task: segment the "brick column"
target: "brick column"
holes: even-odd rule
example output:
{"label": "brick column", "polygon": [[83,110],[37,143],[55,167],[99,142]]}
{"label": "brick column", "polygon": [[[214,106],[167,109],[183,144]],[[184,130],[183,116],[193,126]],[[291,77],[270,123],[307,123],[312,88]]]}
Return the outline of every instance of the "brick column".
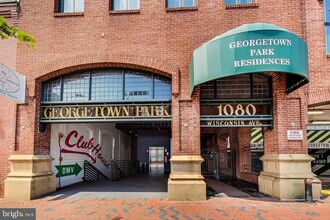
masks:
{"label": "brick column", "polygon": [[7,159],[13,154],[15,147],[15,138],[16,118],[17,102],[10,100],[6,97],[0,96],[0,102],[6,107],[1,108],[0,123],[0,149],[1,147],[0,156],[0,197],[3,197],[4,193],[4,181],[6,177],[10,171],[10,165]]}
{"label": "brick column", "polygon": [[273,73],[273,102],[274,124],[274,128],[271,130],[264,128],[264,155],[261,159],[263,162],[263,170],[258,178],[259,188],[260,192],[282,200],[304,199],[304,179],[313,177],[314,176],[311,170],[311,164],[312,158],[307,154],[306,133],[305,131],[304,140],[294,141],[288,140],[287,134],[287,130],[305,130],[306,120],[306,110],[307,106],[302,102],[302,95],[297,91],[289,95],[286,94],[286,78],[284,74],[277,73]]}
{"label": "brick column", "polygon": [[10,171],[5,181],[4,194],[4,199],[13,201],[24,200],[29,200],[37,198],[45,194],[56,191],[56,177],[52,174],[50,162],[54,159],[49,156],[49,140],[46,140],[50,133],[49,129],[45,134],[38,133],[38,123],[35,122],[39,117],[39,113],[36,109],[37,105],[33,97],[26,97],[26,104],[19,105],[18,109],[16,130],[15,135],[15,150],[8,160],[10,164]]}
{"label": "brick column", "polygon": [[[169,200],[206,200],[206,185],[203,180],[204,178],[201,174],[201,164],[203,160],[200,154],[200,113],[199,90],[195,91],[193,97],[190,98],[189,91],[189,85],[185,84],[183,89],[185,93],[181,91],[179,97],[172,101],[173,108],[172,115],[172,131],[173,137],[172,144],[171,173],[168,182],[168,196]],[[186,76],[189,77],[189,69],[185,68],[182,72],[182,76]],[[186,79],[185,82],[190,81]]]}

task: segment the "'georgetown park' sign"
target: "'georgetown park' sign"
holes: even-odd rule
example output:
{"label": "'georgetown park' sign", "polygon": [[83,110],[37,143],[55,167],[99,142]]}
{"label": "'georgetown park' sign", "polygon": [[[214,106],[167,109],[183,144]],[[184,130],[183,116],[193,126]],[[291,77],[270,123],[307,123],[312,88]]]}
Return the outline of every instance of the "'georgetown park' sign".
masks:
{"label": "'georgetown park' sign", "polygon": [[171,121],[171,105],[162,103],[160,104],[141,104],[137,105],[129,104],[115,104],[85,105],[63,105],[59,106],[51,105],[43,105],[41,108],[41,122],[74,121],[102,120],[109,121],[117,121],[144,120],[148,120]]}

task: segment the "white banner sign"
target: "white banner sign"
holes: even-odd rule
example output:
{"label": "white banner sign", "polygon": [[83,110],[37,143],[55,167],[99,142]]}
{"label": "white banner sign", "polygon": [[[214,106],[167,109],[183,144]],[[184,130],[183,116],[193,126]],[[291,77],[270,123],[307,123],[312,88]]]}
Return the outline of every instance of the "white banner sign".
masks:
{"label": "white banner sign", "polygon": [[0,64],[0,95],[5,96],[18,102],[19,103],[25,103],[26,79],[26,77],[22,75],[17,73],[6,66],[2,64]]}
{"label": "white banner sign", "polygon": [[287,133],[288,140],[303,140],[303,131],[301,130],[288,130]]}

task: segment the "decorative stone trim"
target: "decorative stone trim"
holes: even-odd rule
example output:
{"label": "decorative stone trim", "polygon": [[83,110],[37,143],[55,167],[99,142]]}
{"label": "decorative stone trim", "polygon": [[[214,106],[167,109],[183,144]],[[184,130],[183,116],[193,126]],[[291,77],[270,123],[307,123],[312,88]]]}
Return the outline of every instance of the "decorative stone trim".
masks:
{"label": "decorative stone trim", "polygon": [[140,12],[140,10],[138,9],[134,10],[110,10],[109,13],[110,15],[121,14],[139,14]]}
{"label": "decorative stone trim", "polygon": [[54,13],[54,17],[65,17],[80,16],[84,16],[84,12],[71,12],[69,13]]}
{"label": "decorative stone trim", "polygon": [[[263,193],[282,200],[305,200],[305,187],[304,183],[305,179],[312,178],[315,176],[311,171],[311,162],[314,158],[306,154],[271,154],[262,156],[260,159],[263,161],[263,170],[260,174],[258,179],[259,191]],[[320,199],[321,186],[315,186],[315,194],[313,190],[313,195],[315,199]]]}
{"label": "decorative stone trim", "polygon": [[26,201],[37,198],[48,193],[56,191],[56,177],[52,174],[51,169],[51,161],[54,159],[47,155],[13,155],[8,159],[11,166],[11,170],[7,177],[5,181],[5,190],[4,199],[12,201]]}
{"label": "decorative stone trim", "polygon": [[235,4],[225,5],[225,9],[232,9],[247,8],[255,8],[259,7],[259,4],[257,3],[251,3],[247,4]]}
{"label": "decorative stone trim", "polygon": [[129,54],[121,54],[99,53],[94,54],[82,54],[78,56],[62,58],[53,61],[45,64],[43,67],[39,68],[34,71],[34,75],[40,77],[36,77],[38,81],[43,81],[68,73],[81,70],[93,68],[119,67],[139,69],[152,72],[169,77],[172,77],[178,74],[178,67],[168,62],[161,60],[149,57],[143,57],[135,55]]}
{"label": "decorative stone trim", "polygon": [[185,11],[196,11],[198,10],[197,6],[194,6],[190,7],[182,7],[170,8],[166,8],[166,12],[170,12]]}
{"label": "decorative stone trim", "polygon": [[186,155],[188,156],[174,156],[170,159],[171,163],[171,173],[169,177],[168,186],[168,196],[169,200],[183,201],[188,200],[206,200],[206,185],[203,180],[204,178],[201,174],[201,163],[203,162],[203,158],[200,156],[192,156]]}

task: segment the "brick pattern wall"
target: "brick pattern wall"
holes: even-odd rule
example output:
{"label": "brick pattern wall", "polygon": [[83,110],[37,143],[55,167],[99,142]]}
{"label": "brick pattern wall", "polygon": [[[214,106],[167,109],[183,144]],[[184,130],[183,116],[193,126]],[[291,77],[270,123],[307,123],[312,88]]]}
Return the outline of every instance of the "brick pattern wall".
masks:
{"label": "brick pattern wall", "polygon": [[330,87],[329,89],[330,79],[329,75],[330,71],[330,56],[326,54],[325,34],[324,19],[324,10],[323,1],[304,0],[305,4],[304,5],[306,14],[305,15],[305,22],[304,22],[306,29],[305,28],[306,41],[308,45],[309,59],[310,82],[305,89],[307,101],[308,105],[314,104],[328,102],[330,101]]}
{"label": "brick pattern wall", "polygon": [[288,147],[286,134],[287,130],[287,105],[286,94],[285,89],[286,91],[285,74],[276,73],[271,74],[273,78],[272,83],[273,81],[273,107],[274,127],[271,131],[267,128],[263,128],[264,136],[264,154],[275,154],[284,151],[287,146]]}
{"label": "brick pattern wall", "polygon": [[[28,115],[20,115],[20,123],[30,123],[24,127],[33,127],[30,135],[19,135],[27,139],[26,149],[36,147],[35,153],[47,153],[47,134],[38,134],[39,99],[41,90],[40,83],[50,78],[83,68],[109,66],[133,67],[139,69],[146,69],[172,76],[173,92],[178,100],[173,102],[173,123],[172,128],[179,134],[173,133],[173,145],[179,150],[188,153],[187,148],[194,153],[199,153],[198,146],[193,149],[189,145],[199,146],[199,107],[198,101],[194,96],[190,98],[189,83],[189,64],[193,50],[203,43],[228,30],[246,23],[261,22],[270,22],[285,28],[300,35],[302,31],[299,22],[302,18],[301,11],[296,9],[301,7],[300,3],[295,1],[258,1],[258,7],[225,9],[224,1],[213,0],[198,3],[197,10],[166,12],[164,0],[150,1],[141,1],[140,12],[132,14],[109,14],[109,0],[85,0],[85,11],[83,16],[54,16],[55,1],[49,2],[37,0],[32,2],[27,1],[21,2],[21,8],[24,13],[20,19],[20,27],[35,35],[38,42],[38,49],[32,50],[23,45],[19,45],[18,70],[29,76],[28,83],[29,95],[33,101],[29,111],[34,112],[36,120],[29,119]],[[190,133],[194,131],[193,135],[187,135],[186,130],[181,124],[188,124]],[[175,108],[181,109],[188,108],[185,112],[177,113]],[[18,146],[20,151],[24,151],[22,146]],[[285,3],[287,10],[282,10]]]}
{"label": "brick pattern wall", "polygon": [[[287,125],[287,129],[290,130],[303,130],[305,134],[303,134],[306,139],[307,136],[306,129],[307,123],[307,119],[306,121],[302,120],[307,118],[307,112],[303,110],[306,108],[306,104],[302,104],[301,98],[289,98],[288,96],[287,102],[288,116]],[[298,153],[307,154],[307,144],[306,140],[304,141],[296,141],[290,140],[289,142],[288,140],[288,145],[286,150],[285,153],[296,154]]]}
{"label": "brick pattern wall", "polygon": [[323,0],[320,4],[319,1],[305,0],[306,14],[306,31],[307,35],[306,40],[308,45],[309,59],[310,82],[308,85],[310,93],[316,90],[328,89],[330,82],[329,74],[330,70],[330,61],[326,54],[325,36],[324,17],[324,13]]}
{"label": "brick pattern wall", "polygon": [[[253,7],[231,8],[225,8],[224,1],[214,0],[198,0],[197,10],[177,11],[165,11],[165,0],[142,0],[139,13],[119,14],[109,14],[109,0],[85,0],[85,12],[78,16],[54,16],[55,1],[33,0],[35,1],[20,1],[22,13],[19,20],[19,27],[35,36],[38,43],[38,49],[31,49],[23,44],[18,45],[17,64],[17,70],[27,76],[27,104],[18,106],[16,136],[16,146],[13,141],[10,148],[17,148],[15,153],[24,154],[49,154],[49,129],[43,134],[38,133],[39,121],[39,103],[41,91],[41,83],[51,78],[81,69],[116,66],[143,69],[172,77],[173,95],[172,145],[175,154],[192,154],[196,155],[200,154],[199,90],[196,88],[191,98],[189,89],[189,64],[193,50],[214,37],[242,24],[258,22],[268,22],[287,29],[303,37],[307,36],[300,21],[305,19],[312,23],[306,26],[308,31],[314,29],[311,14],[317,14],[314,18],[319,20],[322,14],[317,1],[308,0],[304,1],[261,0]],[[267,148],[268,153],[286,152],[287,142],[284,136],[288,122],[286,110],[289,104],[285,97],[285,78],[283,74],[274,74],[274,103],[278,102],[275,107],[275,129],[266,133]],[[312,67],[313,74],[317,75],[320,71],[325,72],[322,68],[321,62],[327,62],[325,55],[313,58],[316,47],[310,51],[311,61],[321,63],[316,68]],[[313,42],[322,41],[317,37],[311,39],[308,35],[307,40]],[[302,14],[303,10],[311,10],[307,16]]]}
{"label": "brick pattern wall", "polygon": [[251,128],[239,128],[238,131],[238,138],[239,136],[238,143],[237,158],[236,165],[237,169],[236,170],[236,174],[239,179],[241,179],[257,184],[258,182],[258,174],[256,173],[252,173],[251,170],[251,165],[252,167],[251,160],[251,152],[250,148],[251,136]]}
{"label": "brick pattern wall", "polygon": [[[16,125],[16,121],[17,103],[14,101],[6,97],[0,96],[0,112],[1,110],[0,119],[0,196],[2,196],[4,192],[4,181],[7,175],[10,171],[10,165],[7,159],[14,153],[15,147]],[[0,40],[0,63],[5,65],[10,68],[16,70],[17,43],[16,39],[10,39],[6,40]],[[10,24],[16,24],[18,15],[16,5],[15,3],[6,3],[4,4],[0,4],[0,16],[5,17]]]}
{"label": "brick pattern wall", "polygon": [[251,135],[251,128],[239,128],[238,131],[238,138],[239,136],[238,142],[238,146],[237,172],[238,173],[237,176],[239,177],[241,172],[250,172],[251,170],[251,153],[250,149]]}
{"label": "brick pattern wall", "polygon": [[228,162],[230,163],[229,159],[227,155],[227,151],[228,137],[233,138],[226,132],[230,132],[226,129],[224,130],[220,130],[219,128],[219,130],[217,133],[217,141],[215,146],[217,146],[217,149],[219,153],[219,167],[221,174],[231,176],[232,174],[232,168],[228,166]]}
{"label": "brick pattern wall", "polygon": [[[219,166],[220,174],[230,176],[236,175],[238,179],[242,179],[256,184],[258,183],[258,176],[259,174],[251,172],[251,153],[250,149],[251,133],[251,128],[223,128],[219,129],[207,128],[202,132],[213,134],[211,133],[216,133],[213,137],[208,140],[207,145],[207,151],[212,152],[210,151],[218,150],[219,154]],[[228,136],[230,141],[230,149],[233,154],[235,154],[236,160],[236,165],[231,167],[227,165],[232,161],[228,161],[227,152],[227,140]]]}
{"label": "brick pattern wall", "polygon": [[0,121],[0,196],[3,195],[4,181],[7,175],[10,171],[10,165],[7,159],[14,153],[15,143],[15,137],[16,113],[17,105],[15,101],[10,100],[6,97],[0,96],[0,102],[2,106],[1,108]]}

